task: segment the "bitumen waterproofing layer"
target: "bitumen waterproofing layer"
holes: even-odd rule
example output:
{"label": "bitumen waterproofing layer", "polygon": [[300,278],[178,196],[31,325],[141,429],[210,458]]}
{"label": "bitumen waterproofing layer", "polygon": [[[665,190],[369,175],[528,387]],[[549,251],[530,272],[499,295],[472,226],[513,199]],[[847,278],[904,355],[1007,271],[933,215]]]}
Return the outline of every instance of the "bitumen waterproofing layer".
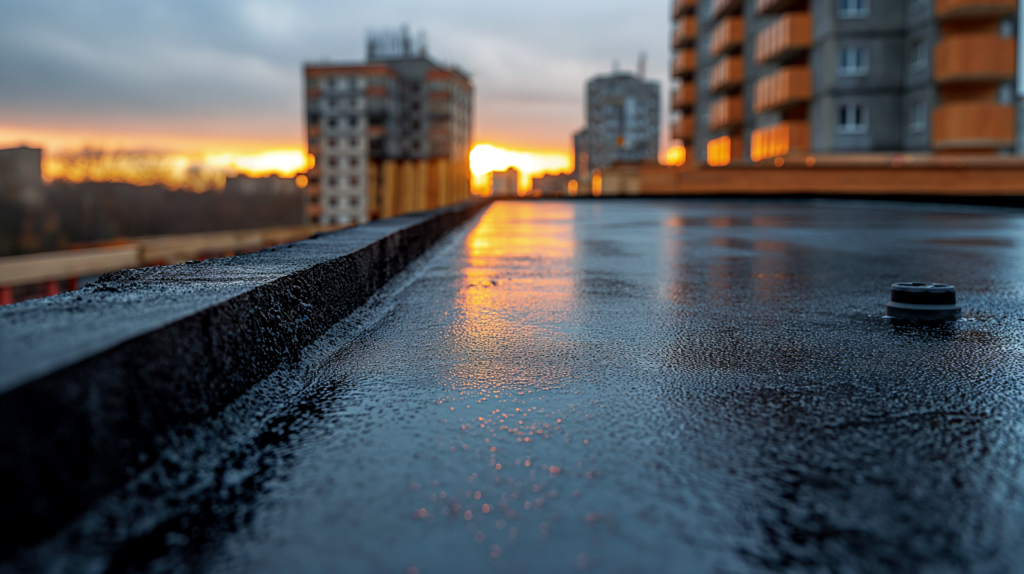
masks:
{"label": "bitumen waterproofing layer", "polygon": [[[202,572],[388,572],[414,574],[473,572],[1019,572],[1024,564],[1024,210],[944,205],[816,200],[625,199],[496,202],[398,275],[364,305],[206,424],[181,437],[133,480],[51,538],[11,558],[0,570]],[[895,323],[883,317],[890,285],[901,280],[955,284],[965,318],[943,326]]]}

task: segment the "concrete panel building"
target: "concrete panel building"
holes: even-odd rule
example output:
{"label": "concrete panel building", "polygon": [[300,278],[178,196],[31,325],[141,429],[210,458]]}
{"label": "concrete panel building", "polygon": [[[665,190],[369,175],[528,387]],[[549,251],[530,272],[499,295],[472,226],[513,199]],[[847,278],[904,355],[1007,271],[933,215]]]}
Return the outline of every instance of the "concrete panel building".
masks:
{"label": "concrete panel building", "polygon": [[760,161],[790,154],[867,152],[1012,153],[1017,138],[1015,103],[1017,0],[676,0],[672,8],[675,26],[672,42],[674,51],[673,136],[689,148],[687,157],[716,167],[736,161]]}
{"label": "concrete panel building", "polygon": [[309,151],[315,162],[308,175],[309,221],[327,225],[356,223],[449,204],[469,196],[470,185],[469,162],[473,89],[467,74],[456,68],[440,65],[427,56],[425,45],[415,45],[406,31],[370,35],[367,46],[368,62],[349,64],[326,63],[310,64],[305,67],[307,127]]}
{"label": "concrete panel building", "polygon": [[588,82],[586,98],[587,112],[587,127],[574,136],[576,163],[576,175],[582,181],[588,181],[593,171],[609,167],[617,162],[636,163],[647,161],[657,161],[659,143],[660,113],[660,87],[657,82],[646,80],[641,75],[624,72],[616,72],[609,75],[595,77]]}

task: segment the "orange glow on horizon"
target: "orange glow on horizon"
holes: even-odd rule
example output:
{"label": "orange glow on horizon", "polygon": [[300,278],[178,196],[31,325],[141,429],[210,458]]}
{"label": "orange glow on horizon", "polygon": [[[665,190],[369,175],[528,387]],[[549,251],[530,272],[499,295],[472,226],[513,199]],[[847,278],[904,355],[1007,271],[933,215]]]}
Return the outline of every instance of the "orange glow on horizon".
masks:
{"label": "orange glow on horizon", "polygon": [[548,173],[559,173],[571,171],[572,163],[569,154],[556,152],[539,152],[512,150],[489,144],[477,144],[470,153],[470,167],[473,177],[473,187],[479,195],[489,195],[489,173],[497,171],[504,171],[513,166],[519,171],[520,185],[520,191],[526,191],[532,188],[532,178]]}
{"label": "orange glow on horizon", "polygon": [[287,149],[250,153],[215,153],[195,154],[136,151],[106,151],[85,149],[79,152],[69,153],[44,154],[42,165],[43,179],[49,182],[60,180],[76,183],[87,181],[127,183],[141,186],[162,185],[172,189],[185,189],[197,192],[223,188],[226,178],[237,175],[264,177],[271,175],[292,178],[308,169],[309,159],[304,151]]}

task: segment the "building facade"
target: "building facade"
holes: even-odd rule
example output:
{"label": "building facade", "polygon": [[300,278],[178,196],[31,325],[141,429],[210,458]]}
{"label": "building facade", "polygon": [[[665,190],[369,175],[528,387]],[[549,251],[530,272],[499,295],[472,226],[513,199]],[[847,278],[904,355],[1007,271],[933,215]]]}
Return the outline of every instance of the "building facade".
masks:
{"label": "building facade", "polygon": [[1016,144],[1016,0],[678,0],[674,3],[673,136],[688,147],[688,157],[715,167],[745,160],[759,161],[791,154],[867,152],[1012,153]]}
{"label": "building facade", "polygon": [[495,171],[491,173],[491,197],[517,197],[519,194],[519,171],[513,167],[509,167],[508,169],[502,172]]}
{"label": "building facade", "polygon": [[308,219],[323,225],[361,223],[372,219],[446,205],[470,196],[469,152],[472,123],[473,88],[467,75],[456,68],[443,66],[429,58],[423,45],[416,48],[406,32],[371,35],[368,44],[368,62],[356,64],[308,64],[305,68],[307,127],[309,151],[314,165],[307,175]]}
{"label": "building facade", "polygon": [[609,75],[592,78],[587,85],[587,127],[574,135],[576,167],[576,177],[582,181],[588,181],[593,171],[609,167],[617,162],[634,163],[657,160],[659,144],[660,112],[660,87],[657,82],[645,80],[641,75],[624,72],[616,72]]}

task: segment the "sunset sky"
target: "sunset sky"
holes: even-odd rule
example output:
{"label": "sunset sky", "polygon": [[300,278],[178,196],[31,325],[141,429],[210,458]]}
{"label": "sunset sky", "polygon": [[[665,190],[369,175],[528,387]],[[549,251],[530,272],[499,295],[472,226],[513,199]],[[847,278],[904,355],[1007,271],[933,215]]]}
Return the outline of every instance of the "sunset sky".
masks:
{"label": "sunset sky", "polygon": [[647,76],[661,81],[666,110],[669,58],[670,0],[521,0],[512,4],[475,0],[393,0],[359,1],[291,0],[9,0],[0,6],[0,147],[25,144],[44,147],[48,153],[71,152],[87,147],[110,150],[157,152],[252,172],[268,169],[287,171],[301,168],[305,152],[301,97],[301,63],[313,60],[363,61],[367,30],[409,25],[414,34],[424,30],[433,58],[458,65],[471,73],[476,90],[475,143],[492,145],[503,153],[486,155],[544,166],[570,162],[571,134],[584,124],[583,85],[589,76],[610,71],[616,59],[623,69],[634,69],[640,50],[648,52]]}

